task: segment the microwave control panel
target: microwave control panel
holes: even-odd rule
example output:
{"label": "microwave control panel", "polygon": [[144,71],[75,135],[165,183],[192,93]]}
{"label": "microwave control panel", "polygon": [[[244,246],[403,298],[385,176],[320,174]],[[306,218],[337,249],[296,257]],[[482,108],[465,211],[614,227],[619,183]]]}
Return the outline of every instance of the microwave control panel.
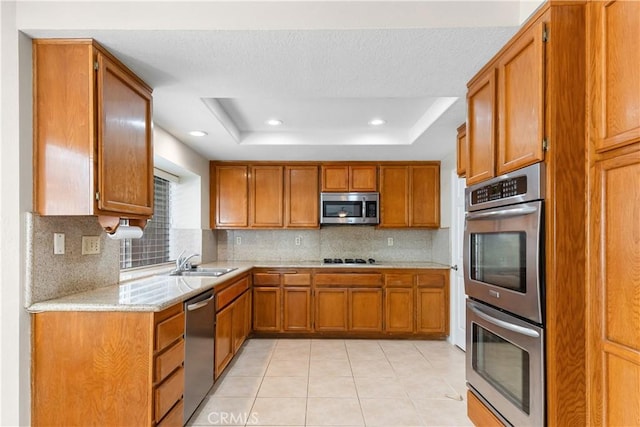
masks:
{"label": "microwave control panel", "polygon": [[473,205],[490,201],[499,200],[528,193],[527,192],[527,176],[518,176],[513,178],[504,180],[491,184],[475,189],[471,193],[471,200]]}

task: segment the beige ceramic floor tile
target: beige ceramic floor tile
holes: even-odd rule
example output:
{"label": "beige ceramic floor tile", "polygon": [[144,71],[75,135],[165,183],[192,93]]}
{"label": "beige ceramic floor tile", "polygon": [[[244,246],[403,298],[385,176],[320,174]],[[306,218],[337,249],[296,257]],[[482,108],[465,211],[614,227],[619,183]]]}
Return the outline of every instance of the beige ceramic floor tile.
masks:
{"label": "beige ceramic floor tile", "polygon": [[242,359],[238,359],[233,361],[229,367],[225,375],[229,377],[238,376],[264,376],[269,362],[261,360]]}
{"label": "beige ceramic floor tile", "polygon": [[356,398],[357,396],[354,378],[349,376],[339,377],[309,377],[308,397],[322,397],[345,398]]}
{"label": "beige ceramic floor tile", "polygon": [[300,350],[293,348],[281,348],[277,347],[272,353],[271,360],[284,360],[305,361],[310,358],[310,349]]}
{"label": "beige ceramic floor tile", "polygon": [[397,378],[373,377],[354,377],[355,382],[359,398],[408,398],[402,383]]}
{"label": "beige ceramic floor tile", "polygon": [[364,425],[361,408],[358,399],[340,398],[308,398],[307,405],[307,424],[311,425],[326,426],[360,426]]}
{"label": "beige ceramic floor tile", "polygon": [[407,394],[412,400],[419,399],[448,399],[448,396],[456,396],[458,395],[457,391],[448,384],[444,378],[428,376],[424,377],[417,376],[413,377],[404,377],[398,378],[403,385]]}
{"label": "beige ceramic floor tile", "polygon": [[210,397],[202,403],[191,419],[189,425],[194,426],[244,426],[250,418],[250,412],[254,402],[255,398],[236,398]]}
{"label": "beige ceramic floor tile", "polygon": [[351,365],[347,359],[338,360],[322,359],[311,359],[309,375],[313,377],[316,376],[347,376],[351,377],[352,375]]}
{"label": "beige ceramic floor tile", "polygon": [[307,377],[309,372],[309,362],[306,360],[271,360],[268,367],[265,376],[288,376],[293,377],[298,376]]}
{"label": "beige ceramic floor tile", "polygon": [[386,359],[362,360],[358,360],[350,359],[351,363],[351,366],[354,377],[395,377],[395,373],[390,364]]}
{"label": "beige ceramic floor tile", "polygon": [[394,398],[388,399],[383,398],[369,399],[362,399],[361,397],[360,401],[366,425],[369,426],[383,426],[387,427],[394,426],[417,426],[421,424],[421,420],[418,413],[409,399]]}
{"label": "beige ceramic floor tile", "polygon": [[466,415],[467,411],[466,408],[467,402],[447,399],[443,400],[439,399],[419,399],[413,401],[415,407],[422,420],[424,426],[446,426],[465,427],[473,425]]}
{"label": "beige ceramic floor tile", "polygon": [[213,393],[215,397],[255,397],[262,381],[263,377],[231,377],[225,375],[223,379],[214,385]]}
{"label": "beige ceramic floor tile", "polygon": [[308,379],[307,377],[265,377],[263,380],[258,393],[258,397],[307,397]]}
{"label": "beige ceramic floor tile", "polygon": [[252,418],[247,424],[248,425],[280,426],[301,425],[305,424],[306,398],[257,398],[251,410]]}
{"label": "beige ceramic floor tile", "polygon": [[390,363],[397,377],[427,376],[436,376],[441,373],[430,365],[424,358],[412,360],[414,359],[397,360],[391,360]]}

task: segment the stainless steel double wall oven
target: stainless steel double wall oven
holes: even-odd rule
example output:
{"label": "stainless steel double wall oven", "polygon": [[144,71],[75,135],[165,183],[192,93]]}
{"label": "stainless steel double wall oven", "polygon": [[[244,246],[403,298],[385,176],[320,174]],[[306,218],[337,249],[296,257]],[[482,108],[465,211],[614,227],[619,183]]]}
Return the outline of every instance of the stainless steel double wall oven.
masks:
{"label": "stainless steel double wall oven", "polygon": [[505,423],[520,426],[540,426],[545,424],[544,304],[544,165],[539,163],[467,188],[466,193],[466,215],[464,239],[464,268],[465,290],[468,296],[466,316],[466,372],[469,389]]}

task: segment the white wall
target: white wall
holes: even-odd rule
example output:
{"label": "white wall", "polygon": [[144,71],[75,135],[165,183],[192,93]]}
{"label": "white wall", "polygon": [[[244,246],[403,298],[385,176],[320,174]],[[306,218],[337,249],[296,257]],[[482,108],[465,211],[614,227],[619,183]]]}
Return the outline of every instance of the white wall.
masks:
{"label": "white wall", "polygon": [[451,224],[451,170],[457,168],[457,154],[455,150],[441,160],[440,170],[441,178],[440,198],[441,208],[441,228],[449,228]]}
{"label": "white wall", "polygon": [[154,154],[156,167],[182,177],[181,182],[181,192],[186,200],[182,203],[175,204],[183,207],[182,211],[177,213],[173,227],[180,228],[194,228],[209,229],[209,162],[200,155],[160,127],[154,124]]}
{"label": "white wall", "polygon": [[23,307],[23,299],[25,284],[25,212],[31,210],[32,196],[32,177],[31,156],[32,152],[31,51],[30,39],[19,35],[16,28],[16,2],[0,1],[0,196],[0,346],[0,425],[28,425],[30,421],[30,319]]}
{"label": "white wall", "polygon": [[544,0],[525,0],[520,2],[520,12],[519,16],[520,20],[519,22],[520,24],[524,23],[539,6],[544,3]]}

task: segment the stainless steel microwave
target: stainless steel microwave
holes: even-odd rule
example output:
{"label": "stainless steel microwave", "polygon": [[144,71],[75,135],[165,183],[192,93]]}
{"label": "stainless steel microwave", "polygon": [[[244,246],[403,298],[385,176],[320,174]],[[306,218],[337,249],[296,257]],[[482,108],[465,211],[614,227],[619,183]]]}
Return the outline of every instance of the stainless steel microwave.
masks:
{"label": "stainless steel microwave", "polygon": [[379,224],[379,193],[321,193],[320,200],[320,212],[321,224]]}

